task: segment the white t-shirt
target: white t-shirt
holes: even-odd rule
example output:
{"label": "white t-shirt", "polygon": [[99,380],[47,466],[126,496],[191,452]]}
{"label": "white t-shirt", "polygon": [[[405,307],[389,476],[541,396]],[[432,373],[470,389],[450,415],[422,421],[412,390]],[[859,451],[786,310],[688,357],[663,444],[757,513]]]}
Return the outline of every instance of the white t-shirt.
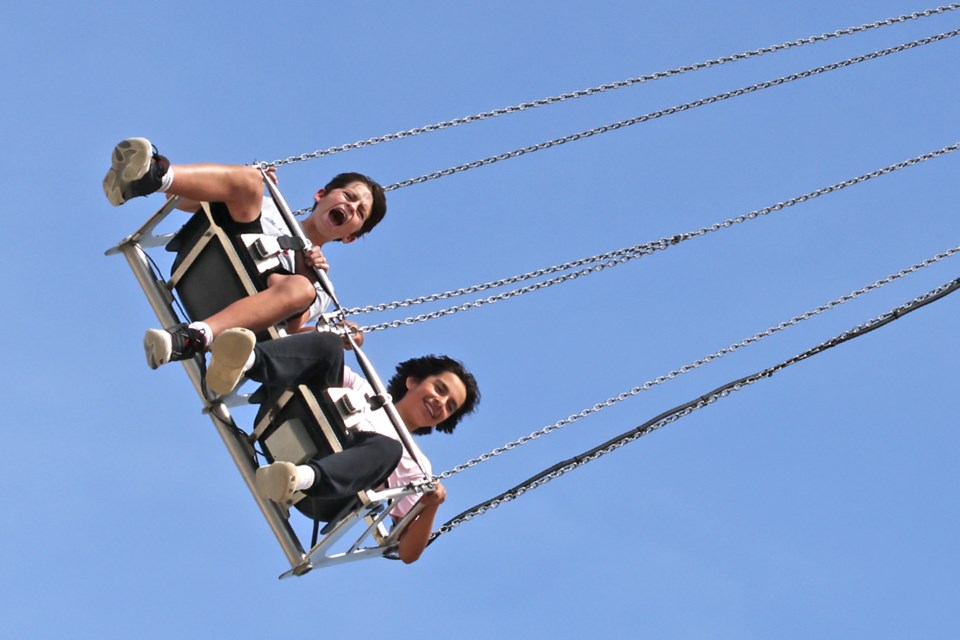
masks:
{"label": "white t-shirt", "polygon": [[[276,237],[283,236],[293,236],[272,198],[264,197],[261,209],[260,223],[263,234]],[[315,282],[314,287],[317,293],[317,297],[309,308],[309,316],[306,323],[315,322],[329,305],[331,301],[319,282]],[[296,252],[292,250],[283,250],[277,256],[285,270],[291,273],[296,273],[296,266],[295,262]]]}
{"label": "white t-shirt", "polygon": [[[416,443],[412,443],[417,455],[426,467],[422,470],[405,446],[399,463],[387,481],[387,485],[392,488],[399,487],[425,478],[424,472],[432,475],[432,469],[429,461],[420,450]],[[392,424],[387,420],[370,420],[362,419],[356,428],[362,431],[372,431],[399,441],[400,440]],[[345,366],[343,380],[343,386],[366,395],[372,395],[376,393],[366,380]],[[404,496],[397,501],[391,512],[392,517],[402,518],[417,502],[421,496],[415,494]]]}

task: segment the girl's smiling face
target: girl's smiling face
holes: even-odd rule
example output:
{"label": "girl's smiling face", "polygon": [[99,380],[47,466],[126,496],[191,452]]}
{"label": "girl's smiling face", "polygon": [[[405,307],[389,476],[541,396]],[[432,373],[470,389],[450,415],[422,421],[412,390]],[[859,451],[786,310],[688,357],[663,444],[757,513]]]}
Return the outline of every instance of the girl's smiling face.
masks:
{"label": "girl's smiling face", "polygon": [[438,374],[421,379],[410,377],[406,379],[407,392],[396,404],[397,410],[407,427],[412,431],[424,427],[434,427],[451,416],[462,407],[466,399],[466,388],[462,380],[455,373],[444,371]]}

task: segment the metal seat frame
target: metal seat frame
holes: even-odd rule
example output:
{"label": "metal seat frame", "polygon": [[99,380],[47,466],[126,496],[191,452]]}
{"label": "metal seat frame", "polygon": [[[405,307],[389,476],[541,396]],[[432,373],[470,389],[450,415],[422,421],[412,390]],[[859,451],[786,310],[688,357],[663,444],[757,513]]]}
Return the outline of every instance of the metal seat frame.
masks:
{"label": "metal seat frame", "polygon": [[[214,398],[207,396],[202,365],[195,357],[181,362],[203,405],[203,412],[209,416],[268,525],[276,538],[291,568],[279,577],[301,576],[316,568],[387,555],[395,548],[403,531],[420,511],[416,506],[388,532],[385,520],[393,502],[406,495],[419,494],[434,488],[429,479],[417,484],[380,491],[368,490],[359,493],[359,504],[323,530],[324,535],[307,551],[291,525],[287,509],[261,496],[255,488],[255,473],[258,466],[254,446],[262,432],[262,425],[248,433],[237,426],[228,408],[245,401],[241,397]],[[234,287],[237,295],[252,295],[258,291],[257,283],[246,268],[229,235],[214,222],[208,205],[204,203],[195,216],[206,216],[206,227],[193,245],[185,247],[169,281],[154,271],[145,249],[165,246],[175,234],[156,235],[155,230],[177,206],[179,198],[170,199],[137,230],[106,251],[106,255],[123,254],[162,326],[169,328],[192,319],[180,317],[175,308],[173,291],[196,271],[216,264],[217,273],[225,272],[235,277],[235,282],[221,284]],[[303,385],[285,393],[277,404],[281,406],[298,394],[310,409],[308,430],[328,445],[331,452],[341,451],[343,447],[330,420],[338,418],[324,412],[314,394]],[[387,409],[405,448],[410,437],[389,401]],[[302,230],[275,188],[270,188],[274,199],[302,237]],[[356,354],[364,373],[377,380],[374,389],[381,385],[365,356],[357,349]],[[352,543],[335,546],[361,521],[366,525]],[[270,339],[281,339],[285,334],[282,329],[270,328],[267,333]],[[203,302],[192,304],[181,296],[185,308],[203,306]]]}

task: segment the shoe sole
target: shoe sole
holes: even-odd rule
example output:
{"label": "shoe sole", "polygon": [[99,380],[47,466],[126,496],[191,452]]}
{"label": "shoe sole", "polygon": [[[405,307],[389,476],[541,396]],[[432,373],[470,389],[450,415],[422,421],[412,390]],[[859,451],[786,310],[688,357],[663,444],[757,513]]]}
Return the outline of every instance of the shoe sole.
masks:
{"label": "shoe sole", "polygon": [[104,177],[103,184],[104,193],[111,204],[117,206],[124,204],[128,198],[127,189],[131,183],[143,177],[149,169],[153,155],[152,144],[145,138],[130,138],[119,143],[114,149],[112,156],[112,165]]}
{"label": "shoe sole", "polygon": [[156,369],[160,366],[168,362],[172,351],[172,336],[166,330],[150,329],[145,333],[143,343],[146,358],[148,366],[152,369]]}
{"label": "shoe sole", "polygon": [[265,467],[261,467],[256,470],[255,483],[260,495],[275,502],[288,506],[292,504],[296,486],[296,466],[289,462],[276,462]]}
{"label": "shoe sole", "polygon": [[239,382],[244,372],[244,368],[256,344],[255,334],[246,329],[238,328],[226,330],[215,339],[210,349],[211,355],[211,360],[207,370],[206,378],[207,388],[221,397],[232,392]]}

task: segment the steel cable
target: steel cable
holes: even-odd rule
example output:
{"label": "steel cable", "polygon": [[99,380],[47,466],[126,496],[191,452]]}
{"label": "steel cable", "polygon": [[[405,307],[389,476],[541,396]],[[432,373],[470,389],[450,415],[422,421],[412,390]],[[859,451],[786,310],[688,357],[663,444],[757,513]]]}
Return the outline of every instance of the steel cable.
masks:
{"label": "steel cable", "polygon": [[825,312],[954,255],[960,252],[960,245],[933,256],[865,286],[857,290],[839,297],[755,334],[740,341],[648,381],[527,435],[498,447],[438,475],[438,479],[442,480],[461,472],[550,433],[666,382],[749,345]]}
{"label": "steel cable", "polygon": [[460,513],[439,528],[431,537],[431,543],[440,536],[453,530],[460,525],[501,505],[514,500],[525,493],[545,484],[579,467],[682,418],[762,379],[771,377],[785,368],[845,342],[866,334],[960,289],[960,277],[924,294],[907,303],[847,331],[804,352],[761,371],[728,383],[709,392],[696,399],[667,411],[639,426],[579,455],[552,466],[511,489]]}

